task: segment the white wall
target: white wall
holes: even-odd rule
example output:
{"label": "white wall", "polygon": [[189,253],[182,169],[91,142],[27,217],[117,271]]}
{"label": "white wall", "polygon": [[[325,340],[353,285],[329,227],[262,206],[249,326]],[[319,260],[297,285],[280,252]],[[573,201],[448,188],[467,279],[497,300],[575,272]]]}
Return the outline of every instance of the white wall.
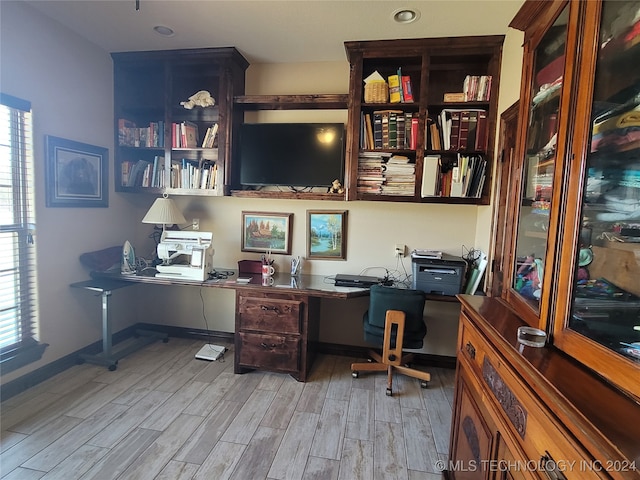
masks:
{"label": "white wall", "polygon": [[[293,212],[293,255],[306,255],[306,209],[348,210],[347,260],[343,261],[305,261],[303,272],[329,276],[342,272],[379,274],[385,270],[411,270],[409,258],[397,266],[392,249],[397,242],[412,248],[435,248],[459,256],[465,248],[489,246],[491,209],[487,207],[374,202],[304,201],[265,199],[174,197],[187,218],[200,217],[202,229],[214,232],[214,266],[236,269],[238,260],[258,256],[240,252],[241,211]],[[22,3],[0,2],[1,13],[1,91],[33,102],[36,165],[44,166],[44,135],[53,135],[109,148],[109,156],[113,159],[113,120],[112,65],[109,55]],[[99,298],[67,286],[89,276],[78,260],[79,254],[132,240],[138,255],[149,255],[152,246],[148,236],[151,227],[139,222],[155,198],[149,196],[114,193],[111,167],[108,209],[45,208],[44,168],[36,168],[36,210],[38,226],[38,261],[40,300],[40,341],[50,344],[42,360],[2,377],[3,384],[100,339]],[[115,292],[111,300],[116,331],[137,322],[145,322],[230,332],[234,330],[234,291],[221,289],[140,285]],[[345,62],[288,65],[252,65],[247,72],[247,94],[347,93],[349,68]],[[360,318],[366,306],[366,299],[322,301],[321,341],[363,345]],[[430,301],[427,316],[429,332],[424,352],[442,355],[454,355],[458,305]],[[518,97],[521,50],[507,39],[503,60],[501,111]],[[346,112],[282,112],[304,122],[308,117],[319,121],[346,120]],[[287,269],[289,256],[276,259],[278,269]]]}
{"label": "white wall", "polygon": [[[0,5],[1,27],[0,56],[1,64],[0,89],[5,93],[31,101],[34,125],[33,131],[36,191],[37,251],[40,326],[39,340],[49,345],[42,360],[2,377],[3,383],[85,346],[101,338],[100,306],[99,299],[84,291],[69,288],[70,283],[88,278],[88,273],[78,261],[79,254],[121,243],[123,238],[135,236],[138,226],[135,216],[140,209],[136,204],[139,200],[115,195],[111,177],[109,183],[109,208],[45,208],[45,134],[109,148],[109,159],[113,158],[113,79],[111,59],[108,54],[45,17],[24,3],[2,1]],[[135,320],[126,309],[117,308],[113,315],[117,331]]]}

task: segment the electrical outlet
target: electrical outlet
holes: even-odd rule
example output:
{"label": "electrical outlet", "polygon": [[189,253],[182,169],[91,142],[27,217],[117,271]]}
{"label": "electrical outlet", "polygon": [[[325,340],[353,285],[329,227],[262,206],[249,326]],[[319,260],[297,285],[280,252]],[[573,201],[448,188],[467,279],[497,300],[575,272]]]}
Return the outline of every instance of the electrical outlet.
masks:
{"label": "electrical outlet", "polygon": [[405,255],[406,248],[404,244],[396,244],[394,250],[394,255],[397,257],[404,257]]}
{"label": "electrical outlet", "polygon": [[192,229],[195,231],[199,230],[200,225],[200,221],[199,218],[193,218],[192,223]]}

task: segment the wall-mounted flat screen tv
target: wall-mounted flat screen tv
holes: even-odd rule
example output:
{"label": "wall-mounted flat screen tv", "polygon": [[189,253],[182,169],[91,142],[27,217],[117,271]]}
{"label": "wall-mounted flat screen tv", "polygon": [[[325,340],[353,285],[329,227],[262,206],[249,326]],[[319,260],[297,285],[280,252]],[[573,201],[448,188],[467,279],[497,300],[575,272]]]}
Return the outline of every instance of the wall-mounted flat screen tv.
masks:
{"label": "wall-mounted flat screen tv", "polygon": [[329,187],[336,178],[343,184],[345,148],[345,129],[343,123],[265,123],[261,124],[242,124],[239,133],[239,149],[240,183],[245,186]]}

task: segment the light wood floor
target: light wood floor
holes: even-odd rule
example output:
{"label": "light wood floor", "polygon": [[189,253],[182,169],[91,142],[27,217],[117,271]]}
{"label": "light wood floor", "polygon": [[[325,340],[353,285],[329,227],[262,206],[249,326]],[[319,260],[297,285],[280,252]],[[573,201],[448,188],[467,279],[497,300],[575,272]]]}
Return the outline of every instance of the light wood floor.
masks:
{"label": "light wood floor", "polygon": [[308,382],[302,384],[285,375],[262,372],[233,375],[233,352],[228,352],[223,362],[196,361],[194,354],[205,342],[173,338],[167,344],[155,343],[121,360],[115,373],[94,365],[78,365],[2,403],[1,408],[2,433],[0,471],[3,479],[118,479],[197,480],[318,479],[377,479],[442,480],[436,461],[446,460],[453,398],[453,370],[433,368],[429,389],[420,389],[418,380],[395,375],[393,397],[385,396],[386,374],[364,374],[353,380],[350,369],[353,358],[324,355],[317,357]]}

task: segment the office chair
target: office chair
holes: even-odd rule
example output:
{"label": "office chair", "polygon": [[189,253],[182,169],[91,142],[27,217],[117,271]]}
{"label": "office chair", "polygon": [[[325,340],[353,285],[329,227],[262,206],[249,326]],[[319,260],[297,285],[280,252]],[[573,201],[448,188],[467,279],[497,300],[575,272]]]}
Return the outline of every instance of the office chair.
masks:
{"label": "office chair", "polygon": [[358,378],[360,371],[387,371],[387,387],[386,392],[387,396],[392,396],[392,377],[394,369],[398,372],[421,380],[421,387],[426,388],[431,374],[407,367],[408,363],[412,360],[413,354],[402,355],[403,348],[415,349],[423,347],[423,340],[426,333],[426,326],[423,319],[423,314],[425,303],[425,293],[419,290],[401,289],[379,285],[373,285],[370,290],[370,300],[369,307],[363,318],[365,341],[382,347],[382,356],[374,351],[368,351],[373,360],[366,363],[352,363],[351,368],[353,377]]}

